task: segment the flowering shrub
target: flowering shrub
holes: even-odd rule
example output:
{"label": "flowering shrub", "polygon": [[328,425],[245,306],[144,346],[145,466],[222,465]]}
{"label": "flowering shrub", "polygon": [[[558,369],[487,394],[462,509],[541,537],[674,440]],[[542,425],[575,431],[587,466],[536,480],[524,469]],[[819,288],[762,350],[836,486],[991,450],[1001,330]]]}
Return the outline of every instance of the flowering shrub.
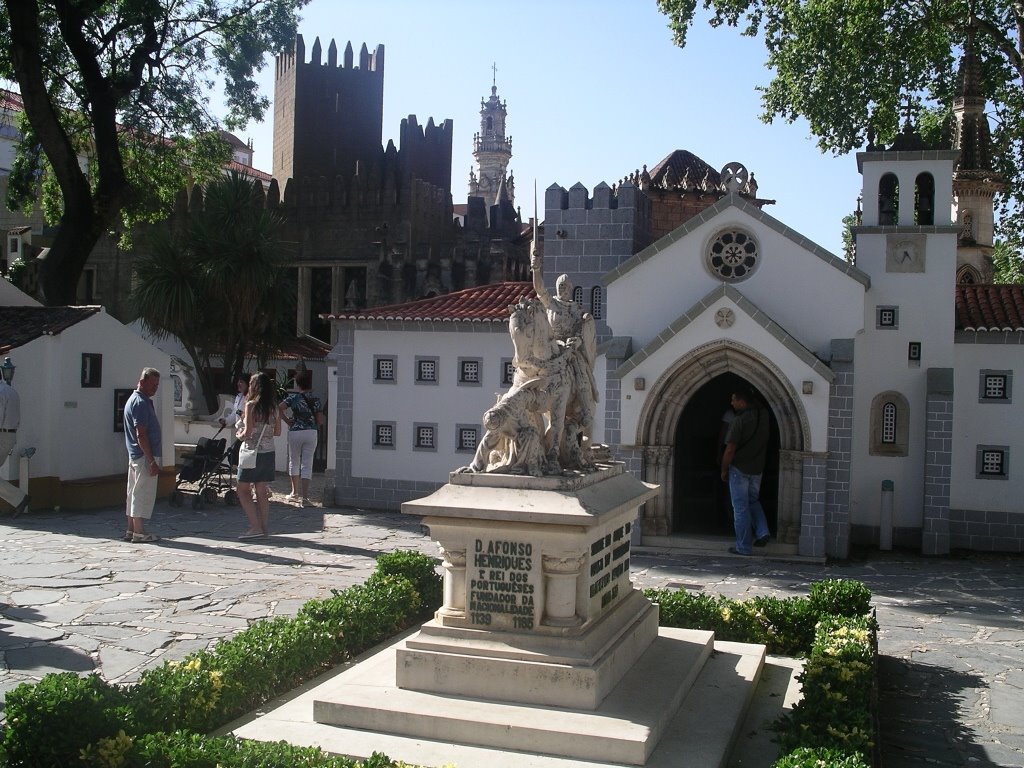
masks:
{"label": "flowering shrub", "polygon": [[826,617],[819,622],[810,657],[798,679],[802,684],[802,697],[787,718],[787,727],[780,740],[785,750],[803,746],[836,748],[846,753],[871,754],[874,746],[872,700],[875,682],[875,664],[873,619],[863,616],[858,618]]}
{"label": "flowering shrub", "polygon": [[[863,584],[854,581],[829,579],[811,584],[808,597],[757,597],[744,601],[679,590],[646,590],[647,597],[659,604],[661,625],[714,631],[717,639],[766,645],[769,653],[808,657],[799,679],[802,685],[802,699],[781,723],[779,741],[785,754],[772,768],[859,768],[867,763],[874,747],[873,706],[877,644],[877,624],[871,612],[871,593]],[[800,746],[808,748],[798,755]]]}

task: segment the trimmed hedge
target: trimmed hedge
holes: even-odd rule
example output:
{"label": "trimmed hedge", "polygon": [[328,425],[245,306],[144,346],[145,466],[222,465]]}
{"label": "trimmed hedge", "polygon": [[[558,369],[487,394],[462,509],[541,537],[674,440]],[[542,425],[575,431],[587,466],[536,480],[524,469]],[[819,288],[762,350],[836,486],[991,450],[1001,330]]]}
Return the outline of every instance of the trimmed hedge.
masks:
{"label": "trimmed hedge", "polygon": [[877,624],[872,614],[870,590],[861,583],[848,580],[825,580],[812,584],[807,598],[783,598],[757,597],[743,601],[682,591],[644,590],[649,599],[660,604],[660,625],[715,631],[716,639],[767,645],[769,653],[807,658],[798,679],[802,686],[802,697],[791,713],[777,723],[780,745],[784,753],[772,768],[859,768],[871,765],[876,740],[874,702],[877,643]]}
{"label": "trimmed hedge", "polygon": [[[47,675],[37,685],[23,684],[9,692],[6,699],[7,720],[0,743],[0,763],[7,766],[45,767],[78,765],[117,768],[162,766],[237,767],[260,766],[323,766],[350,768],[360,762],[325,755],[321,750],[203,736],[339,663],[387,639],[440,606],[441,584],[434,559],[414,552],[397,552],[379,556],[375,571],[364,584],[333,592],[329,599],[308,601],[294,618],[279,617],[261,621],[210,648],[146,671],[133,686],[110,685],[95,674],[84,677],[69,673]],[[396,764],[381,754],[360,763],[367,768],[389,768]]]}
{"label": "trimmed hedge", "polygon": [[[101,768],[255,768],[259,766],[296,766],[303,768],[398,768],[387,756],[377,753],[362,762],[324,754],[320,749],[203,736],[328,668],[371,647],[433,612],[441,603],[442,588],[434,559],[414,552],[396,552],[378,557],[376,570],[366,582],[304,605],[295,617],[264,620],[208,649],[146,671],[135,686],[110,685],[94,674],[83,678],[71,673],[49,674],[36,685],[21,684],[7,694],[7,721],[0,740],[0,764],[12,767],[77,765]],[[772,653],[807,657],[800,679],[804,697],[780,723],[779,741],[786,753],[773,768],[867,768],[871,760],[877,626],[870,612],[870,591],[855,581],[827,580],[812,584],[808,598],[755,598],[745,601],[677,591],[644,590],[660,607],[662,625],[714,630],[718,639],[765,644]]]}

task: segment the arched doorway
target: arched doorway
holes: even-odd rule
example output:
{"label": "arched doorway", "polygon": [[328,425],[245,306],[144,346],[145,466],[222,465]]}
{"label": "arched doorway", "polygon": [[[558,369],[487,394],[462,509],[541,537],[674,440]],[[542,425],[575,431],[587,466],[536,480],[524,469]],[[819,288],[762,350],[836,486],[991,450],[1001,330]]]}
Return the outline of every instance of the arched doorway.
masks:
{"label": "arched doorway", "polygon": [[674,450],[674,466],[671,533],[729,536],[733,535],[733,518],[727,485],[720,478],[720,463],[725,424],[723,417],[729,408],[730,395],[741,387],[753,389],[769,416],[771,428],[768,455],[760,495],[772,532],[777,532],[779,446],[779,433],[777,420],[754,385],[738,374],[727,371],[706,382],[694,393],[684,407],[678,421]]}
{"label": "arched doorway", "polygon": [[[677,504],[684,504],[690,491],[678,489],[688,466],[696,466],[697,459],[689,454],[691,439],[681,439],[680,433],[694,432],[694,441],[704,440],[704,448],[696,447],[693,451],[713,451],[720,419],[728,398],[728,389],[737,382],[745,382],[759,394],[772,417],[772,466],[767,468],[762,484],[762,498],[776,502],[772,514],[772,532],[780,542],[795,545],[799,539],[800,527],[804,450],[810,443],[808,419],[795,386],[776,365],[759,351],[731,340],[719,340],[691,350],[663,372],[646,397],[637,427],[636,446],[642,450],[644,481],[659,484],[659,495],[645,505],[641,521],[644,536],[665,536],[681,532],[688,526],[697,527],[698,515],[676,516]],[[732,533],[720,517],[718,524],[724,535]],[[704,458],[705,472],[712,459]]]}

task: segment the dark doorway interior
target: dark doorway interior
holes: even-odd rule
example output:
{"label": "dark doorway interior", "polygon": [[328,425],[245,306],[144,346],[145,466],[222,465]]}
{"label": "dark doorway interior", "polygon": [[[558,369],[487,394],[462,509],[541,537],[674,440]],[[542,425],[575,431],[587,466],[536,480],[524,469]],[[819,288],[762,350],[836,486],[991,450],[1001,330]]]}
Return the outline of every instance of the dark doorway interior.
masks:
{"label": "dark doorway interior", "polygon": [[[684,408],[676,430],[673,505],[673,533],[732,536],[733,532],[732,515],[727,486],[720,479],[721,436],[722,416],[729,407],[730,396],[737,385],[745,385],[757,392],[744,378],[732,373],[725,373],[716,377],[698,390]],[[771,430],[767,463],[763,477],[760,496],[772,533],[776,533],[779,456],[779,433],[777,421],[770,410],[766,409],[770,416]]]}

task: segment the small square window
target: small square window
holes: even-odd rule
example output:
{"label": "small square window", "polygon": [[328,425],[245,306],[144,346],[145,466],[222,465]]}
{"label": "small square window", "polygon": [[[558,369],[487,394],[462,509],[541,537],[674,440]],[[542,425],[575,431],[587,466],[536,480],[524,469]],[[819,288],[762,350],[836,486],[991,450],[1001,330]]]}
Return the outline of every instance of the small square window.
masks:
{"label": "small square window", "polygon": [[376,356],[374,359],[374,377],[375,381],[385,383],[394,383],[396,380],[396,358],[393,356]]}
{"label": "small square window", "polygon": [[980,445],[977,449],[976,466],[976,478],[981,479],[1007,479],[1008,475],[1009,448],[1005,446]]}
{"label": "small square window", "polygon": [[416,358],[416,383],[427,383],[436,384],[438,381],[438,358]]}
{"label": "small square window", "polygon": [[502,359],[502,366],[501,381],[503,386],[511,386],[513,383],[515,372],[515,368],[511,359]]}
{"label": "small square window", "polygon": [[914,362],[918,362],[921,360],[922,350],[922,346],[921,342],[909,342],[908,347],[908,360]]}
{"label": "small square window", "polygon": [[420,450],[436,450],[436,434],[437,424],[424,424],[418,423],[414,425],[414,448]]}
{"label": "small square window", "polygon": [[480,386],[481,382],[481,360],[477,358],[459,358],[459,384]]}
{"label": "small square window", "polygon": [[880,329],[894,329],[898,328],[899,312],[897,306],[880,306],[876,308],[876,327]]}
{"label": "small square window", "polygon": [[394,449],[395,445],[395,422],[374,422],[373,426],[374,442],[374,448],[390,449]]}
{"label": "small square window", "polygon": [[475,451],[479,440],[478,436],[479,430],[478,426],[458,425],[456,432],[457,438],[456,447],[456,451],[471,452]]}
{"label": "small square window", "polygon": [[979,376],[979,403],[1012,403],[1012,371],[1002,370],[981,370]]}

